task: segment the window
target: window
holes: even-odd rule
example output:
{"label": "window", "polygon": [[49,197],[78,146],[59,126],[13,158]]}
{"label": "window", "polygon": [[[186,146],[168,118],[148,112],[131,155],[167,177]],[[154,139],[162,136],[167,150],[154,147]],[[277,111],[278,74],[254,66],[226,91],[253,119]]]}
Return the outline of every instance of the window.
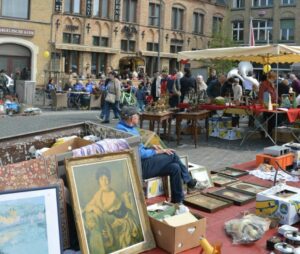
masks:
{"label": "window", "polygon": [[29,11],[30,1],[28,0],[2,0],[1,2],[0,0],[1,16],[8,17],[24,19],[29,19]]}
{"label": "window", "polygon": [[193,14],[193,33],[199,34],[203,34],[203,28],[204,18],[204,14],[195,12]]}
{"label": "window", "polygon": [[235,41],[243,41],[244,39],[244,22],[242,21],[234,21],[232,24],[232,39]]}
{"label": "window", "polygon": [[260,7],[273,6],[273,0],[252,0],[252,7]]}
{"label": "window", "polygon": [[80,41],[81,35],[79,34],[63,33],[63,43],[78,44],[80,44]]}
{"label": "window", "polygon": [[213,26],[212,30],[213,34],[216,34],[221,32],[222,27],[222,23],[223,19],[220,17],[213,17]]}
{"label": "window", "polygon": [[295,5],[295,0],[281,0],[281,5]]}
{"label": "window", "polygon": [[147,51],[153,51],[158,52],[159,47],[158,43],[154,43],[148,42],[147,45]]}
{"label": "window", "polygon": [[121,40],[121,50],[125,52],[133,52],[137,51],[135,49],[135,41],[127,40]]}
{"label": "window", "polygon": [[131,22],[136,23],[136,19],[137,5],[137,0],[123,0],[123,21],[127,22]]}
{"label": "window", "polygon": [[64,0],[64,12],[76,14],[80,14],[80,10],[81,0]]}
{"label": "window", "polygon": [[149,25],[152,26],[159,26],[160,7],[160,5],[158,4],[153,3],[149,3]]}
{"label": "window", "polygon": [[64,69],[65,67],[65,73],[76,72],[74,73],[79,73],[78,67],[79,65],[79,52],[77,51],[73,51],[63,50],[62,55],[65,59],[65,64]]}
{"label": "window", "polygon": [[232,4],[232,8],[244,8],[245,6],[245,0],[233,0]]}
{"label": "window", "polygon": [[183,47],[183,40],[175,39],[171,39],[170,48],[170,53],[178,53],[178,52],[182,51]]}
{"label": "window", "polygon": [[280,40],[285,41],[294,41],[295,25],[295,20],[281,20],[280,23]]}
{"label": "window", "polygon": [[109,16],[109,4],[108,0],[94,0],[93,3],[93,16],[97,16],[103,18],[108,18]]}
{"label": "window", "polygon": [[183,30],[183,18],[184,10],[180,8],[174,7],[172,9],[172,29],[175,30]]}
{"label": "window", "polygon": [[103,74],[105,71],[105,67],[107,64],[107,55],[103,53],[94,53],[93,51],[92,56],[91,74],[97,75],[102,72]]}
{"label": "window", "polygon": [[271,21],[265,21],[253,20],[253,28],[255,41],[271,41],[272,39],[272,31],[273,27],[272,26],[273,22]]}
{"label": "window", "polygon": [[93,36],[93,46],[97,46],[108,47],[109,38],[107,37],[103,37]]}

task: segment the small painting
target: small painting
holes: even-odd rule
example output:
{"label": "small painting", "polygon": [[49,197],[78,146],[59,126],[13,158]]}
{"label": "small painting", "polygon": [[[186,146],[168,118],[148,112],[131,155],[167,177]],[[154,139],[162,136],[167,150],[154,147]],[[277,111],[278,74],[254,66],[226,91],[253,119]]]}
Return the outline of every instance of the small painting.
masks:
{"label": "small painting", "polygon": [[224,188],[211,192],[207,193],[207,194],[215,196],[220,197],[233,201],[235,205],[242,205],[247,203],[250,202],[255,199],[255,196],[249,194],[243,193],[238,191],[225,188]]}
{"label": "small painting", "polygon": [[238,180],[239,179],[228,176],[220,174],[212,174],[211,176],[212,182],[213,182],[215,186],[217,186],[221,187],[238,181]]}
{"label": "small painting", "polygon": [[180,158],[180,159],[183,164],[184,165],[185,165],[187,169],[189,168],[188,157],[188,155],[183,155],[178,157]]}
{"label": "small painting", "polygon": [[249,174],[248,172],[243,170],[227,167],[226,168],[219,171],[216,173],[222,174],[233,177],[238,177]]}
{"label": "small painting", "polygon": [[57,254],[62,253],[62,247],[60,235],[58,207],[57,193],[58,189],[55,187],[48,187],[50,188],[31,189],[29,190],[0,193],[0,253],[11,254],[22,253],[39,254],[43,253],[48,254]]}
{"label": "small painting", "polygon": [[210,176],[210,174],[207,169],[203,168],[198,168],[200,169],[195,169],[190,171],[191,174],[193,178],[200,182],[201,186],[203,186],[203,188],[207,188],[212,187],[214,186]]}
{"label": "small painting", "polygon": [[238,181],[238,182],[227,185],[227,187],[228,189],[239,190],[239,191],[247,193],[252,195],[256,195],[256,194],[265,190],[269,188],[267,187],[251,183],[250,182]]}
{"label": "small painting", "polygon": [[225,199],[214,197],[208,196],[204,194],[198,194],[196,195],[190,196],[185,198],[184,201],[185,204],[189,206],[191,206],[203,211],[211,213],[215,212],[221,209],[232,205],[234,203],[230,201]]}

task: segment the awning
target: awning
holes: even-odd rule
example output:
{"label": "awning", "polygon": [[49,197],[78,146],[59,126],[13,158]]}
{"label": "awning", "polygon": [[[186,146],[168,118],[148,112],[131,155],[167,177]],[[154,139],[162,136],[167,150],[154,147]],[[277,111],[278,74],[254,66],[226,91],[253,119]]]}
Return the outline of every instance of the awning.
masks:
{"label": "awning", "polygon": [[300,46],[292,46],[281,44],[271,44],[271,45],[240,47],[217,48],[213,48],[193,51],[183,51],[178,53],[178,61],[184,59],[194,60],[217,59],[227,60],[246,61],[254,62],[262,64],[281,63],[292,63],[300,61]]}
{"label": "awning", "polygon": [[76,51],[89,52],[103,53],[112,54],[116,54],[120,53],[120,50],[118,49],[106,47],[99,47],[101,46],[94,47],[82,45],[72,44],[55,44],[55,48],[57,49],[68,50]]}

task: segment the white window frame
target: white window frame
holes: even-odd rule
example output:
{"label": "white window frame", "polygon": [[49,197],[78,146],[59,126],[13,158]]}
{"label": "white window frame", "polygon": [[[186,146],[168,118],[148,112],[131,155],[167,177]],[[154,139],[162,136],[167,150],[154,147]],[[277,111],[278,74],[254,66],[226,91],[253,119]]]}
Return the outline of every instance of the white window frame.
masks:
{"label": "white window frame", "polygon": [[295,0],[285,0],[286,1],[288,2],[286,3],[284,3],[284,0],[282,0],[281,1],[281,5],[285,6],[288,5],[295,5],[295,3],[296,5]]}
{"label": "white window frame", "polygon": [[[287,39],[285,40],[282,38],[283,33],[283,29],[281,27],[281,22],[280,25],[280,40],[283,41],[293,41],[295,40],[295,21],[294,19],[290,19],[294,21],[294,27],[292,28],[290,28],[286,29],[287,35],[286,34]],[[292,39],[290,39],[291,30],[293,29],[293,34],[294,38]],[[280,20],[280,22],[282,21],[284,20]]]}
{"label": "white window frame", "polygon": [[238,9],[243,8],[245,8],[245,0],[233,0],[232,3],[232,8]]}
{"label": "white window frame", "polygon": [[[253,23],[253,28],[255,39],[255,41],[266,41],[270,40],[270,35],[272,35],[273,28],[273,24],[272,20],[256,20],[254,19],[252,23]],[[260,39],[260,33],[258,33],[262,30],[265,31],[264,39]],[[268,26],[269,21],[270,22],[272,22],[272,26]],[[256,21],[258,25],[259,26],[255,26]],[[268,37],[269,35],[269,39]],[[265,24],[262,24],[263,23]]]}
{"label": "white window frame", "polygon": [[[274,2],[274,0],[252,0],[252,7],[262,7],[273,6]],[[258,1],[258,4],[256,5],[254,5],[254,1]],[[262,5],[262,1],[264,1],[267,3],[264,5]],[[271,2],[272,4],[269,3]]]}
{"label": "white window frame", "polygon": [[[232,23],[232,39],[234,40],[234,31],[238,32],[237,33],[237,39],[235,41],[240,42],[244,40],[244,21],[238,20],[234,21]],[[237,23],[238,24],[237,28],[234,28],[234,23]],[[240,39],[240,35],[242,34],[242,39]],[[241,22],[243,25],[242,29],[241,27]]]}

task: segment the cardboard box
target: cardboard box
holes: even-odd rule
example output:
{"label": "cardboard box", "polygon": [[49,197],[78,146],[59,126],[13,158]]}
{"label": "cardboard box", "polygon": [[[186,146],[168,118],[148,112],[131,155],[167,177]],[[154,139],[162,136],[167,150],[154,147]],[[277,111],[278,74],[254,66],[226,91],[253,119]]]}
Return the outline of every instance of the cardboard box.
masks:
{"label": "cardboard box", "polygon": [[199,241],[200,237],[205,237],[206,231],[206,218],[194,213],[193,214],[198,220],[195,222],[190,223],[181,226],[173,227],[161,221],[156,219],[149,216],[150,220],[151,227],[157,244],[161,248],[172,254],[177,253],[199,246]]}
{"label": "cardboard box", "polygon": [[70,152],[75,149],[88,145],[92,144],[93,142],[80,138],[75,138],[55,146],[43,153],[43,156],[56,155],[65,153]]}
{"label": "cardboard box", "polygon": [[280,217],[280,224],[286,224],[291,225],[299,221],[300,221],[300,216],[298,215],[298,211],[300,207],[300,188],[293,187],[286,185],[282,185],[282,188],[278,185],[257,194],[256,199],[256,215],[261,216]]}
{"label": "cardboard box", "polygon": [[152,178],[144,180],[143,183],[144,194],[146,198],[151,198],[163,195],[165,194],[164,187],[163,179],[160,177],[154,177],[156,178]]}

